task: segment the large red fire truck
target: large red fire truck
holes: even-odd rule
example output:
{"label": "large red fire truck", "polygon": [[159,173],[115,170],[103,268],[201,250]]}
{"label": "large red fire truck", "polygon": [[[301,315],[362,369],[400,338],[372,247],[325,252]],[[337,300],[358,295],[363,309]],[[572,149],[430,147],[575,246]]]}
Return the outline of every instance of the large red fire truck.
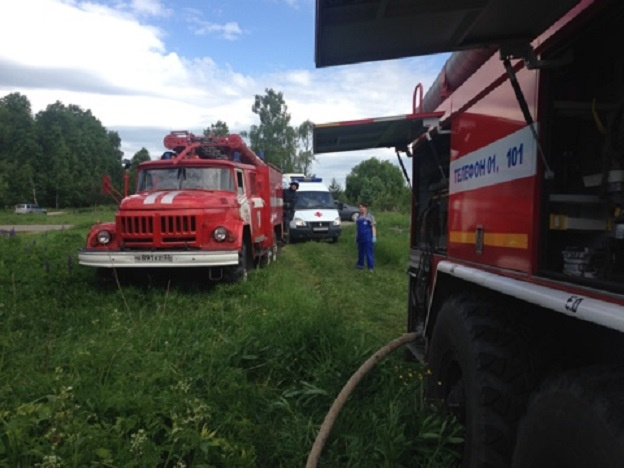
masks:
{"label": "large red fire truck", "polygon": [[246,146],[241,137],[234,134],[218,137],[200,137],[186,131],[177,131],[165,136],[164,145],[167,149],[160,159],[141,163],[138,167],[136,193],[122,198],[114,222],[96,224],[88,233],[86,245],[79,253],[79,264],[104,269],[132,269],[186,267],[205,267],[207,279],[237,281],[244,278],[251,267],[259,263],[267,263],[276,258],[278,242],[283,236],[282,189],[282,172],[267,163]]}
{"label": "large red fire truck", "polygon": [[414,91],[411,114],[315,126],[314,149],[317,154],[388,146],[410,158],[413,195],[409,264],[409,295],[407,329],[421,337],[408,347],[430,370],[425,393],[455,415],[465,429],[462,467],[624,467],[624,53],[624,1],[610,0],[441,1],[371,0],[364,2],[317,0],[316,63],[318,67],[444,52],[451,52],[439,75],[425,94],[419,84]]}

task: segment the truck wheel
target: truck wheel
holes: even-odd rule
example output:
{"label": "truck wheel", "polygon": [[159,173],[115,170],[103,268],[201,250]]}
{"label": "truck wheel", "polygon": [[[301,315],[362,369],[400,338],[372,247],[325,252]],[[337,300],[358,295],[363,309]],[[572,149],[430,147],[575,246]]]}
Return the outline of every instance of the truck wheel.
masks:
{"label": "truck wheel", "polygon": [[527,412],[520,425],[513,460],[513,468],[549,468],[553,467],[582,468],[588,467],[617,468],[624,466],[624,389],[624,366],[607,368],[597,368],[571,372],[550,381],[543,386],[531,400]]}
{"label": "truck wheel", "polygon": [[277,259],[278,248],[277,244],[274,244],[271,248],[267,249],[266,253],[261,257],[260,262],[260,266],[263,267],[267,266],[276,261]]}
{"label": "truck wheel", "polygon": [[230,283],[235,283],[247,280],[249,269],[253,266],[253,261],[250,257],[248,245],[244,242],[241,249],[239,253],[239,264],[235,267],[230,267],[227,272],[226,277],[226,281]]}
{"label": "truck wheel", "polygon": [[96,268],[96,279],[98,284],[103,285],[109,285],[115,283],[114,272],[112,268]]}
{"label": "truck wheel", "polygon": [[510,467],[513,446],[519,417],[524,411],[534,380],[531,371],[527,340],[518,331],[522,328],[512,318],[512,312],[507,310],[496,311],[494,304],[480,303],[464,297],[451,299],[442,306],[437,317],[426,358],[431,373],[426,382],[426,394],[428,398],[436,400],[463,425],[465,430],[462,467]]}
{"label": "truck wheel", "polygon": [[424,361],[425,341],[425,336],[424,327],[426,310],[424,304],[426,299],[420,285],[425,286],[425,281],[419,281],[420,276],[412,276],[410,273],[408,284],[408,309],[407,332],[418,332],[419,336],[415,342],[408,344],[405,348],[405,359],[410,362],[419,361]]}

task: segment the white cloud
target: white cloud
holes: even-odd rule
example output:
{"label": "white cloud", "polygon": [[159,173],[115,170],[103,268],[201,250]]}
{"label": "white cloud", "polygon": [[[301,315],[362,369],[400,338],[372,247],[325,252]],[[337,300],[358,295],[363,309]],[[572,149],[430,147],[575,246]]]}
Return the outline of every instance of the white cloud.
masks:
{"label": "white cloud", "polygon": [[206,35],[215,34],[226,40],[235,40],[239,38],[243,35],[243,31],[240,27],[237,22],[228,22],[223,24],[201,21],[194,21],[199,25],[194,29],[194,33],[201,36]]}
{"label": "white cloud", "polygon": [[130,3],[131,10],[139,14],[152,16],[159,17],[164,17],[169,16],[173,13],[171,9],[166,8],[160,0],[132,0]]}

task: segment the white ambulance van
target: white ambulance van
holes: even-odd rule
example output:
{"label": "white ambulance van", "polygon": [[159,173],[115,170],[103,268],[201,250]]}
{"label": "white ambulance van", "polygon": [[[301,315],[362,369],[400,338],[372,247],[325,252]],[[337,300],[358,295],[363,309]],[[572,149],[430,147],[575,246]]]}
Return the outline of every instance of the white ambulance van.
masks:
{"label": "white ambulance van", "polygon": [[289,174],[286,182],[295,181],[299,184],[296,197],[294,214],[289,226],[288,242],[295,242],[299,240],[327,240],[331,242],[337,242],[341,233],[341,220],[332,195],[320,178],[308,178]]}

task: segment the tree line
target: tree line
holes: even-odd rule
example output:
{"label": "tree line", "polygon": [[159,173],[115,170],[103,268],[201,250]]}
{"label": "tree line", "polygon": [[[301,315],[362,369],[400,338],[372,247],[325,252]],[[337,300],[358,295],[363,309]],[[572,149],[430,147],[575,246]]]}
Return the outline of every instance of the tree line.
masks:
{"label": "tree line", "polygon": [[[0,205],[5,207],[24,202],[35,202],[43,206],[57,208],[87,206],[111,201],[102,191],[102,176],[109,175],[114,186],[121,187],[123,183],[121,140],[117,132],[107,130],[89,110],[85,111],[75,105],[65,105],[58,101],[34,115],[27,97],[19,93],[11,93],[0,99]],[[251,148],[258,153],[262,152],[266,160],[287,172],[309,173],[314,157],[312,150],[312,122],[308,121],[294,127],[282,93],[267,88],[265,96],[256,96],[251,110],[259,116],[260,124],[240,133],[249,139]],[[131,173],[135,173],[138,163],[152,159],[147,149],[143,148],[131,157]],[[229,134],[226,122],[218,121],[205,128],[204,134]]]}
{"label": "tree line", "polygon": [[[122,188],[123,182],[121,139],[117,132],[106,129],[92,113],[75,105],[66,105],[58,101],[34,115],[27,97],[19,93],[12,93],[0,98],[0,206],[9,207],[18,203],[33,202],[49,208],[83,207],[111,202],[110,198],[102,192],[102,177],[108,174],[114,187]],[[256,95],[251,110],[259,117],[259,124],[239,133],[247,138],[252,149],[284,172],[297,172],[309,175],[315,157],[312,150],[313,123],[308,120],[297,126],[291,125],[291,118],[282,93],[267,88],[265,95]],[[330,187],[336,198],[354,203],[364,199],[379,209],[400,209],[410,197],[399,168],[387,162],[373,158],[355,167],[347,178],[345,191],[334,179]],[[220,120],[207,126],[203,131],[204,135],[225,135],[230,133],[227,123]],[[138,163],[152,159],[147,149],[143,148],[132,156],[130,169],[132,181]]]}
{"label": "tree line", "polygon": [[95,116],[75,105],[67,106],[58,101],[33,116],[28,98],[18,93],[12,93],[0,99],[0,205],[7,206],[31,201],[47,207],[78,207],[108,201],[101,191],[101,179],[103,174],[109,174],[118,183],[123,178],[121,143],[119,135],[115,132],[106,130]]}

